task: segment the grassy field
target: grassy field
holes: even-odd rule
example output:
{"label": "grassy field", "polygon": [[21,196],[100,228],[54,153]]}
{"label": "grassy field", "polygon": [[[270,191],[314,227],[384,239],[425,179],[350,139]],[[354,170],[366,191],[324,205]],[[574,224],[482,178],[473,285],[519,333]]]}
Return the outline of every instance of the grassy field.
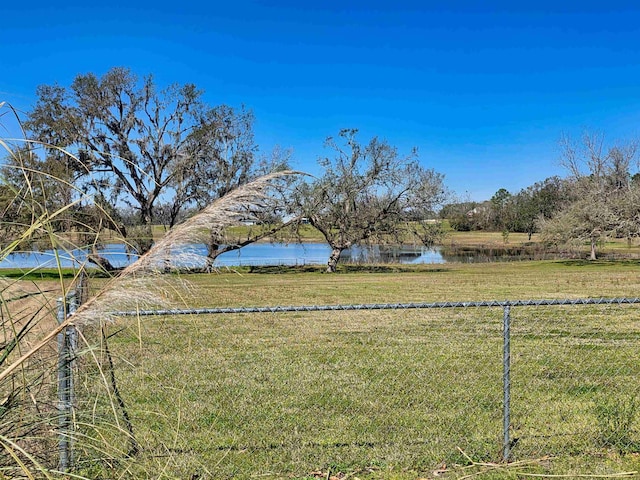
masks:
{"label": "grassy field", "polygon": [[[135,478],[436,478],[436,470],[450,478],[468,475],[481,478],[523,478],[522,474],[605,475],[640,470],[640,442],[636,404],[639,373],[640,319],[637,306],[599,306],[587,307],[513,308],[513,437],[517,439],[510,467],[499,464],[501,452],[502,380],[501,309],[466,309],[350,312],[124,318],[107,328],[117,387],[141,451],[135,457],[96,463],[79,448],[78,461],[82,472],[93,478],[113,478],[118,471]],[[312,271],[280,270],[276,273],[230,272],[186,277],[191,293],[181,301],[193,306],[283,305],[621,296],[636,296],[640,286],[639,262],[594,262],[568,261],[382,268],[368,272],[354,267],[334,276]],[[114,392],[104,348],[91,351],[105,368],[101,372],[89,361],[83,371],[83,393],[78,420],[112,419],[99,432],[116,451],[102,452],[108,459],[128,450],[128,437],[112,427],[116,421],[126,431],[122,407]],[[86,427],[83,432],[95,437],[95,431]],[[96,340],[98,332],[84,332]]]}

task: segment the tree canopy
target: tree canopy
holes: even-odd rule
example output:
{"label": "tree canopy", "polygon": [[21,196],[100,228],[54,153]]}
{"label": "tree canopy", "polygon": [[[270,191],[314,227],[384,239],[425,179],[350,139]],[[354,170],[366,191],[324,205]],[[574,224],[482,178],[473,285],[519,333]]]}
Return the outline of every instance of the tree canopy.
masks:
{"label": "tree canopy", "polygon": [[[140,79],[126,68],[113,68],[100,78],[91,73],[78,75],[69,88],[56,85],[42,85],[37,90],[38,99],[24,126],[37,140],[73,151],[86,170],[86,187],[98,190],[112,203],[121,202],[131,206],[139,213],[140,223],[148,229],[154,220],[154,209],[164,198],[170,205],[171,218],[174,222],[184,206],[204,203],[220,196],[258,174],[252,130],[253,115],[242,108],[237,110],[225,105],[211,107],[202,100],[202,92],[192,84],[174,85],[160,91],[151,76]],[[139,245],[142,253],[151,246],[148,241]]]}
{"label": "tree canopy", "polygon": [[597,246],[599,242],[609,236],[623,235],[630,239],[640,234],[638,203],[638,186],[632,181],[634,169],[638,167],[637,144],[633,142],[622,145],[606,146],[603,135],[585,134],[578,143],[567,137],[562,139],[562,162],[570,174],[570,183],[573,199],[552,218],[540,221],[544,239],[549,242],[589,241],[590,247],[590,259],[595,260],[597,256]]}
{"label": "tree canopy", "polygon": [[357,138],[357,129],[340,130],[337,138],[329,137],[325,146],[331,151],[331,155],[318,159],[324,173],[314,180],[304,180],[296,188],[293,197],[293,211],[321,232],[332,250],[327,265],[327,272],[334,272],[343,250],[370,241],[385,241],[385,237],[399,238],[401,231],[398,224],[407,219],[422,219],[427,212],[432,212],[435,205],[442,201],[444,193],[443,176],[420,165],[415,151],[402,157],[394,147],[374,136],[367,144],[361,144]]}

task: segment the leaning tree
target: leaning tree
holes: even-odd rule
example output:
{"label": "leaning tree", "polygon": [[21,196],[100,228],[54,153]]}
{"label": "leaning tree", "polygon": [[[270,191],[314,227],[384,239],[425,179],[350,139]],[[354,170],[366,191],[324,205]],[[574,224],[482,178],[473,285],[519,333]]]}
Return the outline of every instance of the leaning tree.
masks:
{"label": "leaning tree", "polygon": [[[392,238],[399,240],[406,231],[406,222],[410,221],[413,226],[424,219],[443,198],[444,193],[443,176],[430,169],[423,168],[418,161],[416,150],[405,156],[400,155],[396,148],[377,138],[373,138],[366,144],[359,143],[356,129],[346,129],[339,132],[338,138],[327,138],[326,145],[333,154],[318,160],[324,171],[321,176],[312,180],[305,179],[295,188],[292,203],[296,215],[320,231],[332,250],[327,265],[327,272],[334,272],[343,251],[353,246],[370,242],[386,241]],[[424,228],[420,229],[428,244],[427,233],[439,234],[434,229]]]}

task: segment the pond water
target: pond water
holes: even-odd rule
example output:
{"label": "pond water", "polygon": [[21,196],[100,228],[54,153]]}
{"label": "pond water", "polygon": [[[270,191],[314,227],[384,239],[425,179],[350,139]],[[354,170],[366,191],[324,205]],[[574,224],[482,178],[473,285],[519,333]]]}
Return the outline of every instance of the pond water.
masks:
{"label": "pond water", "polygon": [[[253,243],[239,250],[219,255],[214,265],[223,267],[230,266],[304,265],[326,263],[330,252],[328,245],[317,243],[293,244],[269,243]],[[416,247],[377,247],[359,247],[344,251],[342,257],[343,261],[366,263],[441,263],[446,262],[439,250]],[[76,266],[86,261],[86,251],[76,250],[72,252],[58,252],[58,256],[51,250],[41,252],[15,252],[0,262],[0,268],[24,268],[55,267],[59,264],[64,267]],[[115,267],[123,267],[136,260],[136,255],[128,255],[123,244],[109,244],[99,251],[100,255],[106,258]],[[189,246],[189,250],[197,255],[206,256],[206,247],[201,244]]]}
{"label": "pond water", "polygon": [[[355,247],[342,253],[341,261],[356,263],[392,263],[415,264],[471,263],[550,259],[558,258],[558,254],[528,250],[522,247],[498,247],[484,248],[442,247],[426,248],[417,246],[375,246],[371,247]],[[216,260],[215,265],[221,267],[230,267],[234,266],[325,265],[331,250],[327,244],[319,243],[292,244],[274,243],[253,243],[241,249],[220,255]],[[78,250],[68,253],[59,251],[57,259],[53,250],[39,252],[15,252],[0,262],[0,268],[23,268],[55,267],[58,261],[62,267],[76,266],[86,261],[86,251]],[[124,244],[109,244],[99,251],[100,255],[107,259],[115,267],[125,267],[138,257],[126,253]],[[204,244],[189,245],[185,250],[200,257],[198,264],[186,263],[179,259],[184,257],[179,251],[175,252],[175,264],[190,267],[203,267],[207,249]]]}

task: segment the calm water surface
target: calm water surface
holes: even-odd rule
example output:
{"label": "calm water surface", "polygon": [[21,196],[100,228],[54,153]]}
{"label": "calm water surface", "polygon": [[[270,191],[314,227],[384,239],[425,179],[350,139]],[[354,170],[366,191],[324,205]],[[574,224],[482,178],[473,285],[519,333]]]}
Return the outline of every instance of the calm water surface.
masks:
{"label": "calm water surface", "polygon": [[[239,250],[223,254],[216,259],[215,265],[220,266],[306,265],[311,264],[326,264],[331,249],[325,244],[315,243],[300,244],[254,243]],[[409,247],[373,247],[369,248],[356,248],[343,252],[342,259],[346,261],[369,263],[386,263],[390,262],[405,263],[421,263],[432,264],[443,263],[447,261],[437,248],[432,249]],[[60,252],[58,258],[52,250],[40,252],[15,252],[0,262],[0,268],[22,268],[55,267],[59,263],[64,267],[76,266],[86,261],[86,251],[77,250],[70,253]],[[126,253],[124,244],[110,244],[98,252],[110,261],[114,267],[125,267],[138,257]],[[190,250],[199,255],[206,256],[206,247],[202,245],[191,245]]]}

